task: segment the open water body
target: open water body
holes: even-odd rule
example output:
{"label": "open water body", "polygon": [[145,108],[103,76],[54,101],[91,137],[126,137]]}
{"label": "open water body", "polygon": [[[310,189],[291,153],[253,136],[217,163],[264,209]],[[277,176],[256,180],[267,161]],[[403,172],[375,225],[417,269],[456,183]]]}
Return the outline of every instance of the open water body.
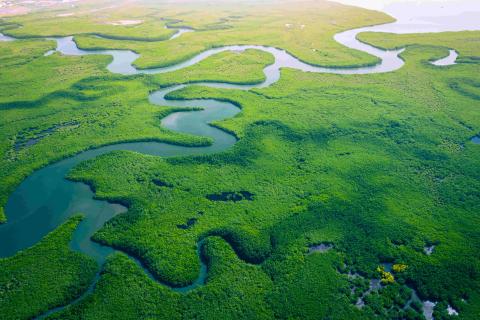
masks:
{"label": "open water body", "polygon": [[[165,106],[190,107],[202,107],[202,111],[174,113],[162,119],[162,126],[172,130],[212,138],[214,144],[204,147],[186,147],[155,142],[120,143],[82,152],[77,155],[50,165],[38,170],[25,179],[11,195],[5,208],[9,223],[0,226],[0,257],[7,257],[33,245],[73,214],[81,212],[86,216],[75,232],[71,245],[73,249],[93,257],[101,264],[114,249],[90,241],[91,236],[113,217],[127,210],[124,206],[94,199],[90,188],[84,184],[69,181],[64,178],[72,168],[81,162],[115,150],[128,150],[146,154],[165,157],[212,153],[224,151],[236,143],[236,138],[228,133],[210,126],[210,122],[235,116],[240,110],[234,104],[212,100],[197,100],[175,101],[165,99],[165,95],[188,85],[177,85],[154,92],[148,97],[153,104]],[[176,71],[193,65],[211,56],[224,51],[242,51],[248,49],[255,49],[271,53],[275,58],[275,63],[264,69],[266,80],[262,83],[254,85],[240,85],[221,83],[199,83],[206,86],[242,90],[267,87],[280,80],[280,69],[286,67],[308,72],[347,74],[362,74],[390,72],[401,68],[405,62],[397,56],[404,50],[384,51],[356,40],[356,34],[364,31],[405,33],[449,30],[449,25],[430,27],[407,24],[393,23],[391,24],[349,30],[335,35],[335,40],[348,47],[366,52],[379,58],[381,62],[377,65],[357,68],[333,68],[314,66],[303,62],[282,49],[258,45],[242,45],[226,46],[207,50],[188,60],[168,67],[139,70],[132,65],[139,55],[130,50],[82,50],[77,47],[72,37],[54,38],[57,42],[57,51],[65,55],[81,55],[100,54],[111,55],[114,59],[107,67],[111,72],[127,75],[164,73]],[[203,284],[207,273],[206,266],[202,263],[200,274],[195,283],[187,287],[171,289],[184,292]],[[456,52],[451,50],[449,56],[433,63],[441,66],[455,63]],[[0,41],[12,41],[16,39],[0,34]],[[170,40],[192,30],[180,30]],[[140,266],[139,260],[132,257]],[[144,267],[145,272],[151,276],[149,272]]]}

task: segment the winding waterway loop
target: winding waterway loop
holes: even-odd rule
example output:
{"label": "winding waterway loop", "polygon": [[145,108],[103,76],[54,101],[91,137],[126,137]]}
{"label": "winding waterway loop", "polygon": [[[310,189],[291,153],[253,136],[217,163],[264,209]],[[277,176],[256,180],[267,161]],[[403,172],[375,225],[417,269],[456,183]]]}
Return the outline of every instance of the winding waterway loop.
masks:
{"label": "winding waterway loop", "polygon": [[[173,113],[162,120],[162,125],[169,129],[190,134],[210,137],[214,141],[211,146],[193,148],[154,142],[142,142],[115,144],[83,152],[75,156],[40,169],[25,179],[9,198],[5,210],[9,220],[7,224],[0,226],[0,243],[8,244],[0,247],[0,257],[11,256],[20,250],[30,247],[76,212],[81,212],[87,215],[76,231],[71,247],[94,258],[101,264],[112,249],[93,242],[89,238],[114,216],[127,210],[124,206],[94,199],[89,187],[81,183],[75,183],[64,179],[67,173],[78,163],[115,150],[129,150],[157,156],[179,156],[220,152],[233,145],[236,141],[235,137],[223,131],[208,125],[212,121],[225,119],[233,116],[240,111],[237,107],[230,103],[213,100],[166,101],[165,96],[169,93],[183,88],[187,85],[177,85],[156,91],[148,97],[151,102],[158,105],[180,107],[202,107],[203,111]],[[284,50],[276,48],[256,45],[234,45],[207,50],[184,62],[167,67],[141,70],[136,69],[132,63],[140,56],[129,50],[82,50],[78,48],[72,36],[53,39],[57,42],[56,50],[64,55],[88,55],[97,54],[110,55],[114,58],[107,67],[111,72],[125,75],[165,73],[182,69],[193,65],[215,54],[226,51],[241,51],[252,49],[268,52],[274,56],[275,62],[264,69],[265,81],[254,85],[247,85],[220,83],[196,83],[204,86],[242,90],[267,87],[278,81],[280,77],[280,69],[286,67],[310,72],[346,74],[362,74],[394,71],[404,64],[397,54],[402,50],[384,51],[362,44],[369,47],[369,52],[382,59],[380,64],[374,66],[355,68],[330,68],[314,66],[302,62]],[[343,37],[345,44],[357,42],[354,32],[349,34],[354,38]],[[172,39],[182,33],[176,32]]]}
{"label": "winding waterway loop", "polygon": [[[167,157],[220,152],[232,146],[236,141],[235,137],[209,125],[213,121],[234,117],[240,110],[234,104],[212,100],[190,100],[174,101],[165,99],[165,95],[188,85],[177,85],[157,91],[148,96],[151,102],[158,105],[180,107],[202,107],[202,111],[174,113],[162,119],[162,125],[170,130],[213,138],[213,144],[205,147],[185,147],[155,142],[120,143],[86,151],[74,156],[38,170],[24,180],[9,198],[5,210],[9,220],[7,224],[0,226],[0,257],[8,257],[23,249],[30,247],[76,212],[83,212],[86,216],[75,232],[71,244],[71,248],[92,257],[101,264],[114,249],[96,243],[90,240],[91,236],[115,215],[127,211],[124,206],[94,199],[90,188],[84,184],[69,181],[64,178],[71,168],[81,162],[115,150],[129,150],[151,155]],[[242,90],[267,87],[280,80],[280,68],[290,68],[308,72],[344,74],[363,74],[389,72],[402,68],[404,61],[398,57],[404,49],[388,51],[382,50],[358,41],[356,37],[358,33],[368,31],[389,31],[396,23],[356,29],[339,33],[334,37],[336,41],[350,48],[359,50],[376,56],[381,60],[378,65],[356,68],[330,68],[310,65],[299,60],[284,50],[272,47],[256,45],[232,45],[207,50],[184,62],[167,67],[139,70],[132,65],[139,55],[129,50],[80,50],[72,37],[53,38],[57,43],[56,51],[66,55],[85,55],[98,54],[111,55],[114,59],[107,67],[109,71],[126,75],[137,74],[151,74],[173,72],[193,65],[215,54],[226,51],[243,51],[247,49],[257,49],[274,55],[275,62],[264,69],[266,81],[255,85],[246,85],[219,83],[196,83],[204,86]],[[181,288],[171,288],[183,293],[204,283],[207,274],[206,267],[202,262],[200,276],[192,285]],[[16,39],[0,34],[0,41],[11,41]],[[192,30],[188,29],[174,34],[170,40]],[[93,290],[97,277],[85,294]],[[146,273],[152,278],[151,274],[142,266]],[[141,262],[133,258],[141,267]],[[55,53],[49,50],[46,55]]]}

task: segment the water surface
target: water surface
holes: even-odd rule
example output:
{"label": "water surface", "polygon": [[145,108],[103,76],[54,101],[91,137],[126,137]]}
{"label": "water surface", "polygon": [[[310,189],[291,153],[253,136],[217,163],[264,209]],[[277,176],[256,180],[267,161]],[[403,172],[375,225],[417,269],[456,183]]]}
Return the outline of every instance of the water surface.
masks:
{"label": "water surface", "polygon": [[0,41],[11,41],[15,40],[14,38],[4,35],[5,34],[0,33]]}
{"label": "water surface", "polygon": [[458,53],[454,50],[449,50],[449,54],[448,56],[438,60],[432,62],[433,65],[440,66],[447,66],[456,64],[456,60],[458,56]]}

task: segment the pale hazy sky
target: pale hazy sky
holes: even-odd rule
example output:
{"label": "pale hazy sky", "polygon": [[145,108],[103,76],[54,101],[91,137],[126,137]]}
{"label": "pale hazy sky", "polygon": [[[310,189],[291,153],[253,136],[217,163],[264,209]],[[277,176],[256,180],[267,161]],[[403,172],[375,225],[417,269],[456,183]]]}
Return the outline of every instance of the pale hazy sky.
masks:
{"label": "pale hazy sky", "polygon": [[378,10],[385,12],[396,18],[399,23],[407,24],[424,23],[448,26],[448,31],[465,30],[480,30],[480,0],[382,0],[333,0],[336,2]]}
{"label": "pale hazy sky", "polygon": [[474,7],[476,11],[480,11],[480,0],[410,0],[412,1],[404,0],[340,0],[334,0],[337,2],[353,5],[379,10],[384,9],[396,4],[403,3],[403,4],[408,3],[418,6],[437,4],[444,7],[453,8],[463,7],[472,9]]}

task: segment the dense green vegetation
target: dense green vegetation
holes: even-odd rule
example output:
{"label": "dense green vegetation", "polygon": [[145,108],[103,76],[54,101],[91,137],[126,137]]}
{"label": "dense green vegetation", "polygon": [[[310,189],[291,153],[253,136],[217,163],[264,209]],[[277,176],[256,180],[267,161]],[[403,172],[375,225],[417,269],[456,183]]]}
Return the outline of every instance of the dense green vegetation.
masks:
{"label": "dense green vegetation", "polygon": [[[172,99],[213,98],[238,104],[243,111],[235,117],[213,124],[241,138],[235,146],[217,155],[163,158],[119,150],[80,164],[69,175],[70,179],[89,183],[98,198],[129,203],[128,212],[113,219],[94,235],[94,240],[122,251],[109,256],[94,290],[83,299],[48,318],[59,319],[424,319],[419,301],[409,301],[414,290],[422,300],[436,301],[435,319],[478,319],[480,314],[480,172],[480,147],[469,140],[480,131],[479,34],[469,32],[420,35],[361,34],[360,39],[385,48],[409,45],[402,55],[407,64],[394,73],[361,75],[314,74],[284,69],[280,81],[268,88],[245,91],[209,88],[195,85],[169,94]],[[255,83],[263,80],[262,68],[273,62],[270,55],[253,50],[215,55],[195,66],[169,74],[119,77],[104,70],[110,59],[104,56],[66,57],[59,55],[43,56],[53,45],[52,41],[24,40],[0,44],[0,84],[8,90],[0,91],[0,152],[0,205],[4,205],[10,192],[33,170],[86,149],[122,141],[154,140],[190,146],[208,145],[210,140],[169,131],[160,127],[160,119],[176,109],[148,104],[147,93],[171,84],[208,81]],[[389,20],[384,15],[319,2],[318,12],[306,12],[309,1],[281,15],[283,4],[267,18],[241,6],[233,12],[220,5],[209,12],[132,8],[128,17],[115,11],[107,20],[140,19],[146,23],[133,26],[97,26],[94,13],[66,20],[61,31],[46,19],[56,13],[45,12],[9,19],[25,27],[6,30],[14,35],[46,35],[58,32],[92,33],[143,38],[139,41],[104,40],[85,35],[77,37],[81,46],[127,48],[143,53],[139,66],[167,64],[212,46],[215,36],[219,44],[257,41],[285,48],[313,63],[372,63],[376,59],[340,48],[330,40],[332,33],[354,26]],[[93,260],[68,249],[68,242],[81,217],[73,217],[38,244],[10,258],[0,259],[0,317],[8,319],[29,318],[71,301],[85,290],[97,271]],[[186,34],[170,42],[148,42],[168,34],[165,23],[190,26],[204,31]],[[209,266],[206,284],[185,293],[169,288],[188,285],[198,277],[201,260]],[[446,55],[450,47],[461,53],[458,65],[437,68],[428,62]],[[309,252],[309,247],[324,243],[333,247],[325,252]],[[125,253],[138,258],[159,282],[153,279]],[[383,278],[381,289],[369,291],[370,280]],[[460,312],[457,317],[447,315],[448,304]],[[183,20],[157,20],[161,15]],[[394,264],[391,271],[385,271],[386,262]],[[435,245],[430,255],[423,249]]]}
{"label": "dense green vegetation", "polygon": [[[226,243],[219,238],[213,237],[208,239],[203,249],[209,268],[209,276],[207,285],[185,294],[176,293],[148,278],[143,271],[132,260],[121,254],[113,255],[107,263],[103,272],[95,294],[86,299],[80,304],[67,309],[63,313],[50,317],[54,319],[90,319],[109,318],[113,314],[120,319],[148,318],[163,319],[190,319],[194,318],[209,319],[224,319],[227,311],[229,319],[237,317],[272,319],[272,312],[268,307],[265,299],[259,297],[271,285],[271,280],[263,273],[259,267],[247,264],[240,260]],[[230,306],[228,311],[223,308],[226,300]]]}
{"label": "dense green vegetation", "polygon": [[69,249],[69,244],[73,232],[82,219],[79,215],[70,219],[44,238],[41,242],[30,248],[18,253],[12,257],[0,259],[0,308],[2,312],[2,319],[28,319],[45,312],[57,306],[67,304],[87,288],[95,276],[98,267],[94,260],[79,253],[74,252]]}
{"label": "dense green vegetation", "polygon": [[[478,199],[479,195],[478,156],[479,148],[468,140],[477,133],[480,117],[471,106],[479,100],[458,90],[452,83],[473,84],[479,65],[465,64],[444,68],[432,67],[427,60],[445,55],[446,49],[415,45],[404,53],[405,67],[395,73],[359,76],[321,75],[284,70],[280,82],[269,88],[247,92],[215,89],[193,86],[172,94],[177,98],[215,98],[232,100],[242,106],[242,115],[216,124],[236,133],[242,139],[233,149],[218,155],[168,159],[145,156],[130,152],[115,152],[83,164],[72,173],[71,178],[92,182],[100,198],[117,198],[121,195],[132,203],[128,213],[114,219],[95,235],[96,240],[119,248],[141,258],[157,278],[174,285],[185,285],[197,277],[199,262],[194,246],[203,237],[217,234],[231,244],[240,258],[249,263],[259,264],[274,283],[265,297],[277,317],[320,318],[335,312],[339,319],[377,314],[392,317],[387,311],[392,302],[380,302],[374,297],[366,299],[366,306],[360,314],[349,300],[347,279],[343,272],[357,272],[367,277],[377,277],[376,269],[381,262],[390,261],[408,265],[406,272],[396,276],[396,281],[416,289],[421,298],[459,305],[465,315],[475,313],[479,287]],[[336,250],[320,256],[336,258],[329,263],[321,261],[309,267],[310,256],[305,256],[307,245],[321,242],[334,243]],[[254,201],[210,201],[207,195],[243,191],[255,194]],[[185,229],[175,227],[193,217],[198,220],[191,228]],[[436,243],[434,254],[427,256],[422,247]],[[418,317],[418,311],[410,307],[409,317]],[[319,303],[315,291],[330,303]],[[158,186],[153,179],[168,183],[169,187]],[[336,272],[343,262],[347,270]],[[227,302],[223,308],[235,308]]]}
{"label": "dense green vegetation", "polygon": [[[242,53],[225,52],[211,57],[194,66],[179,71],[172,75],[161,74],[150,77],[126,77],[109,75],[105,68],[111,58],[104,56],[62,56],[57,53],[46,58],[42,55],[52,47],[53,42],[37,40],[24,40],[16,42],[0,42],[0,48],[2,68],[0,72],[0,83],[5,90],[0,92],[0,107],[2,114],[0,130],[1,142],[0,147],[3,157],[0,166],[0,178],[2,182],[0,189],[0,222],[5,220],[3,208],[8,196],[21,181],[35,169],[86,149],[122,141],[154,140],[191,145],[199,145],[210,143],[206,138],[192,137],[168,131],[160,127],[160,118],[172,112],[172,108],[154,106],[148,103],[148,93],[162,85],[195,81],[226,81],[242,83],[251,83],[260,82],[264,79],[263,68],[273,62],[271,55],[253,50],[248,50]],[[18,148],[31,139],[38,139],[34,145]]]}

